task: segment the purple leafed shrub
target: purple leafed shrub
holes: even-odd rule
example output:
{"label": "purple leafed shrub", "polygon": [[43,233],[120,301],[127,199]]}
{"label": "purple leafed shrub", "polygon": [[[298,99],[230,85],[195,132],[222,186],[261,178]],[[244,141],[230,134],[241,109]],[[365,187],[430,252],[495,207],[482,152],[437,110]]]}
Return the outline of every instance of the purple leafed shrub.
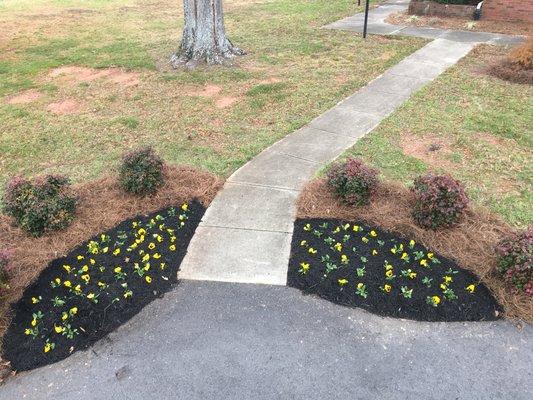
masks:
{"label": "purple leafed shrub", "polygon": [[24,229],[34,236],[40,236],[46,232],[65,228],[71,223],[74,217],[77,202],[76,197],[69,192],[70,183],[67,177],[60,175],[45,175],[31,180],[21,177],[14,177],[7,183],[3,199],[3,211],[14,219],[17,225]]}
{"label": "purple leafed shrub", "polygon": [[335,190],[336,194],[342,198],[347,203],[356,206],[368,204],[371,195],[377,186],[379,172],[376,170],[365,165],[361,159],[350,158],[342,163],[337,163],[332,166],[327,174],[327,180],[329,185]]}
{"label": "purple leafed shrub", "polygon": [[123,157],[123,161],[120,169],[119,178],[120,184],[125,191],[140,196],[144,196],[154,194],[157,190],[164,182],[163,169],[164,164],[162,160],[151,147],[146,147],[126,153]]}
{"label": "purple leafed shrub", "polygon": [[515,291],[524,293],[530,296],[533,296],[533,227],[529,227],[528,229],[518,233],[501,241],[497,247],[498,260],[497,267],[499,273],[505,281],[514,287]]}
{"label": "purple leafed shrub", "polygon": [[442,176],[427,174],[427,175],[416,178],[411,189],[415,195],[416,199],[412,214],[415,221],[423,228],[436,230],[437,229],[450,227],[457,223],[468,205],[469,200],[464,189],[460,183],[451,177],[446,175]]}

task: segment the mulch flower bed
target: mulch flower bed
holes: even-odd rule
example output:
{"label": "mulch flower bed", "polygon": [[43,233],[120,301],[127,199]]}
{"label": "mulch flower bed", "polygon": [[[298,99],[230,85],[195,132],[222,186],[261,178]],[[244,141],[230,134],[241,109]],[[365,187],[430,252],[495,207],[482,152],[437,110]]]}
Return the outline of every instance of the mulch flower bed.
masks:
{"label": "mulch flower bed", "polygon": [[288,278],[289,285],[343,305],[360,307],[381,315],[427,321],[467,321],[494,320],[501,314],[501,308],[488,290],[475,275],[461,268],[452,261],[432,252],[412,239],[406,239],[360,222],[353,222],[331,219],[312,218],[297,220],[295,224]]}
{"label": "mulch flower bed", "polygon": [[368,205],[358,207],[354,207],[344,203],[332,191],[325,179],[316,179],[306,185],[298,199],[297,219],[323,219],[345,221],[360,221],[371,227],[378,227],[382,231],[400,237],[408,242],[412,239],[418,244],[430,249],[441,260],[449,260],[475,276],[486,286],[503,309],[503,317],[533,323],[533,303],[531,296],[513,292],[499,276],[497,270],[497,255],[495,250],[502,239],[509,237],[514,232],[508,225],[495,215],[475,206],[468,210],[458,225],[452,228],[440,231],[427,230],[420,227],[413,221],[412,210],[415,199],[412,192],[404,186],[390,182],[381,182]]}
{"label": "mulch flower bed", "polygon": [[[122,190],[115,176],[109,175],[96,180],[73,186],[72,190],[77,197],[79,202],[74,221],[66,229],[50,233],[37,238],[31,236],[21,229],[13,225],[11,218],[0,213],[0,249],[7,249],[12,256],[13,264],[7,285],[0,290],[0,335],[4,336],[14,317],[15,310],[11,306],[19,304],[19,299],[27,298],[28,288],[40,280],[42,276],[56,260],[73,255],[79,248],[100,237],[102,233],[112,232],[125,221],[132,221],[139,215],[155,215],[162,210],[188,203],[192,212],[189,216],[190,230],[195,225],[197,201],[204,209],[208,206],[222,185],[222,181],[210,173],[189,167],[164,166],[165,184],[153,195],[142,197],[132,196]],[[2,359],[0,363],[0,380],[10,373],[11,369],[20,369],[14,362],[11,366],[8,360]],[[152,289],[162,294],[162,289],[157,280],[150,285]],[[3,340],[1,353],[7,356],[8,337]],[[58,341],[55,348],[49,350],[47,354],[51,355],[61,349]],[[34,319],[30,313],[24,321],[23,328]],[[186,241],[188,236],[187,226],[179,240]],[[42,348],[35,349],[43,354],[44,344]],[[178,257],[179,247],[173,257]],[[168,276],[176,274],[168,272]],[[103,304],[99,301],[94,305]]]}
{"label": "mulch flower bed", "polygon": [[11,367],[19,371],[31,369],[64,359],[75,351],[86,348],[128,320],[146,305],[169,290],[177,281],[177,272],[191,238],[205,210],[199,202],[192,202],[179,205],[124,221],[114,228],[98,235],[74,249],[68,255],[53,260],[13,307],[14,316],[3,341],[3,357],[11,362]]}

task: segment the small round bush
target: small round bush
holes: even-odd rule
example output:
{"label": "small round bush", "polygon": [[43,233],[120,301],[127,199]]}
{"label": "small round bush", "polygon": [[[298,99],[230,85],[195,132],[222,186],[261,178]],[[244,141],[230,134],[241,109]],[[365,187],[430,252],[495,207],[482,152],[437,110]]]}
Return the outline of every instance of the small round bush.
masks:
{"label": "small round bush", "polygon": [[60,175],[47,175],[30,180],[22,177],[14,177],[7,183],[3,199],[3,209],[4,213],[14,218],[16,224],[34,236],[40,236],[49,231],[59,230],[65,228],[72,222],[76,210],[77,200],[70,192],[70,182],[67,177]]}
{"label": "small round bush", "polygon": [[411,189],[415,195],[416,199],[412,214],[414,219],[418,225],[426,229],[437,229],[450,227],[456,224],[459,220],[467,207],[469,200],[463,187],[458,181],[447,175],[441,176],[430,174],[416,178]]}
{"label": "small round bush", "polygon": [[120,169],[119,178],[120,184],[125,191],[140,196],[144,196],[154,194],[157,190],[164,182],[163,169],[164,164],[162,160],[151,147],[146,147],[126,153],[123,157],[123,161]]}
{"label": "small round bush", "polygon": [[517,233],[501,241],[498,245],[496,251],[498,256],[497,269],[501,277],[509,284],[513,286],[515,291],[520,293],[524,293],[533,297],[533,227],[529,227],[528,229]]}
{"label": "small round bush", "polygon": [[337,163],[332,166],[327,174],[327,179],[328,183],[343,200],[350,205],[359,206],[368,204],[371,195],[377,186],[379,172],[376,170],[365,165],[361,159],[350,158],[342,163]]}

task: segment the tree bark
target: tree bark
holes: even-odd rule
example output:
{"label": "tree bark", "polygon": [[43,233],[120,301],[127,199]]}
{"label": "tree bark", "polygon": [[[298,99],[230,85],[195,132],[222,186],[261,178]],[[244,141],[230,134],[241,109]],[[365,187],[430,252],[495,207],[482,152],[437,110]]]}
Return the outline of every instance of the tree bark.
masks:
{"label": "tree bark", "polygon": [[224,23],[222,4],[222,0],[183,0],[184,8],[184,18],[185,22],[183,32],[182,40],[179,51],[171,57],[171,65],[175,68],[184,65],[188,67],[193,67],[202,62],[209,64],[225,64],[230,59],[237,55],[243,55],[244,51],[233,45],[226,35]]}

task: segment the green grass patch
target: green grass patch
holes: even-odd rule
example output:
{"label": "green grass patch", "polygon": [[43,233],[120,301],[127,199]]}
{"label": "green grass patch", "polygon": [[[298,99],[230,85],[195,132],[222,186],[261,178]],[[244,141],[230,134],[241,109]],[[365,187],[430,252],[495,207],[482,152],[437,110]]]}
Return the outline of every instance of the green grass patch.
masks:
{"label": "green grass patch", "polygon": [[[381,169],[386,178],[409,184],[418,175],[428,171],[451,174],[465,184],[472,200],[500,215],[513,226],[524,227],[532,222],[533,196],[533,155],[533,115],[531,111],[533,104],[533,89],[526,85],[511,84],[479,73],[492,55],[501,55],[506,49],[485,46],[475,51],[431,84],[416,94],[396,112],[365,138],[361,140],[343,156],[358,156]],[[431,152],[430,147],[436,143],[441,147]]]}

